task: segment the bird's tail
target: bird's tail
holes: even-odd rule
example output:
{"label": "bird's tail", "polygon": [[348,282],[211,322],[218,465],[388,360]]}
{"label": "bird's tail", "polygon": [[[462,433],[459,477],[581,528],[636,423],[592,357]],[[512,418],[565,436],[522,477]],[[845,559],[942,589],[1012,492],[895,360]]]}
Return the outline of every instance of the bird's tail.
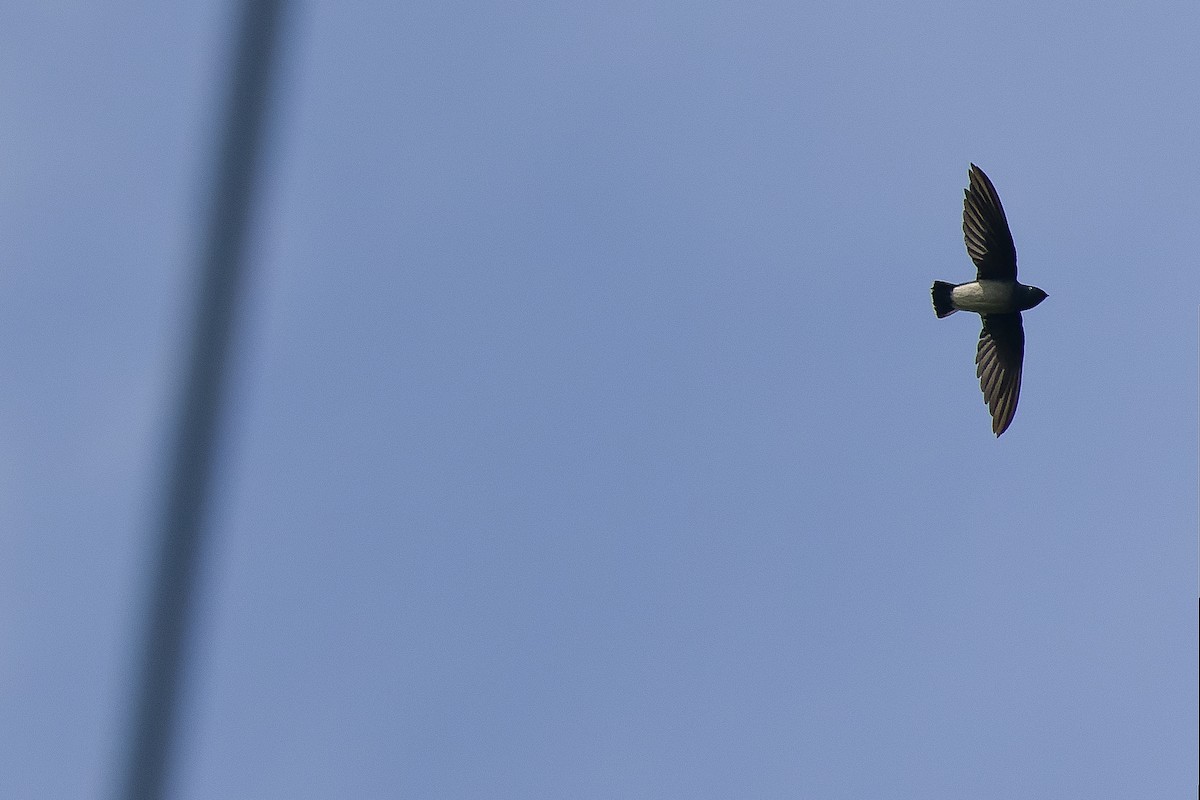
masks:
{"label": "bird's tail", "polygon": [[942,281],[935,281],[932,286],[931,292],[934,309],[937,317],[942,318],[954,313],[957,309],[953,306],[952,297],[952,291],[956,285]]}

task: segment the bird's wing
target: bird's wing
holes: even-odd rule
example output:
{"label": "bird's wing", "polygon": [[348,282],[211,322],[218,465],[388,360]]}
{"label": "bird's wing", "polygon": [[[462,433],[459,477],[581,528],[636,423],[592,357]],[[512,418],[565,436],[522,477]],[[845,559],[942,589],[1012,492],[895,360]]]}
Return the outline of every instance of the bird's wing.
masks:
{"label": "bird's wing", "polygon": [[991,414],[993,431],[997,437],[1009,427],[1016,411],[1020,390],[1024,344],[1024,337],[1021,313],[993,314],[982,315],[982,329],[978,343],[976,361],[981,388]]}
{"label": "bird's wing", "polygon": [[1001,203],[994,186],[981,169],[971,163],[969,174],[969,186],[965,191],[963,222],[964,235],[968,252],[977,269],[977,279],[1016,280],[1017,268],[1015,248]]}

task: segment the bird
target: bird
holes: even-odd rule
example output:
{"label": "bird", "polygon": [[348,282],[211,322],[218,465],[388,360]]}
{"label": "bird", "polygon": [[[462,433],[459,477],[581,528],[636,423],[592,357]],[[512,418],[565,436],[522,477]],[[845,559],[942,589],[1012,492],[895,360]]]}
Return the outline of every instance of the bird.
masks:
{"label": "bird", "polygon": [[934,281],[931,292],[936,317],[943,318],[961,310],[980,314],[982,325],[976,355],[976,373],[992,419],[992,431],[997,438],[1006,431],[1013,421],[1020,393],[1025,339],[1021,312],[1034,308],[1049,296],[1039,287],[1024,285],[1017,281],[1017,264],[1015,247],[1001,202],[994,186],[982,169],[971,162],[964,201],[963,228],[967,251],[977,270],[976,280],[962,284]]}

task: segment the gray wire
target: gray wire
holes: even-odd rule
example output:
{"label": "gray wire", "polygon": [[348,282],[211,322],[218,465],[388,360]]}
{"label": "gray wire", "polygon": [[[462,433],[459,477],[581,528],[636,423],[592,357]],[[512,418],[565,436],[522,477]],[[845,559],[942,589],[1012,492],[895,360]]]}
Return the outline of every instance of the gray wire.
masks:
{"label": "gray wire", "polygon": [[283,0],[246,0],[242,3],[227,100],[216,158],[209,210],[199,255],[199,288],[188,363],[174,429],[160,512],[159,555],[148,610],[125,762],[117,797],[127,800],[157,800],[164,796],[177,730],[176,714],[187,653],[198,564],[202,551],[214,459],[218,449],[227,360],[231,349],[239,295],[245,271],[245,251],[284,4]]}

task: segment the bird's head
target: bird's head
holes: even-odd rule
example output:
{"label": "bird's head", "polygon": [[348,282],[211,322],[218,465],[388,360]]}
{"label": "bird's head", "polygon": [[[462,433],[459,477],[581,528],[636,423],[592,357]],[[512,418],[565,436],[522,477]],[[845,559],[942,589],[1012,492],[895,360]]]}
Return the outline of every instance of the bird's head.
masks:
{"label": "bird's head", "polygon": [[1032,308],[1038,305],[1048,297],[1048,293],[1037,287],[1026,287],[1027,291],[1026,308]]}

